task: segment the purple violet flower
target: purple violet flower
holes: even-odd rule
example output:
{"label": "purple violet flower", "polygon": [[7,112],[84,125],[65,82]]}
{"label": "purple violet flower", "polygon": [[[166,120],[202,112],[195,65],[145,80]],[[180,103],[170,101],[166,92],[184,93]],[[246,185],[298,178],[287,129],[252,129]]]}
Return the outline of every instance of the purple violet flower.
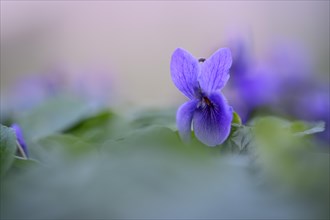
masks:
{"label": "purple violet flower", "polygon": [[265,106],[273,106],[277,104],[279,97],[279,93],[282,88],[280,86],[280,79],[271,66],[264,62],[256,61],[253,56],[252,52],[247,40],[243,38],[238,38],[230,41],[233,53],[233,63],[230,72],[232,79],[229,86],[234,91],[233,95],[227,96],[235,110],[240,116],[244,123],[248,121],[251,117],[251,113],[258,108]]}
{"label": "purple violet flower", "polygon": [[19,149],[24,151],[20,153],[22,153],[24,157],[28,157],[29,155],[28,156],[28,151],[27,146],[25,142],[21,128],[18,124],[12,124],[11,127],[14,131],[16,135],[17,141],[20,146],[17,146],[21,148],[22,149]]}
{"label": "purple violet flower", "polygon": [[231,106],[228,105],[226,100],[220,91],[225,85],[229,78],[229,72],[232,62],[232,58],[230,50],[226,48],[222,48],[217,51],[207,59],[196,59],[188,52],[178,47],[173,53],[170,66],[171,70],[171,75],[173,82],[182,93],[190,99],[190,100],[179,107],[176,117],[177,125],[181,139],[185,141],[189,141],[191,137],[191,125],[193,125],[193,129],[196,137],[203,143],[209,146],[215,146],[224,142],[229,135],[230,131],[233,111]]}
{"label": "purple violet flower", "polygon": [[32,75],[23,77],[19,80],[7,91],[4,93],[8,93],[4,97],[3,104],[7,106],[8,110],[15,113],[19,113],[23,111],[32,109],[49,98],[54,96],[60,93],[64,87],[65,80],[64,73],[60,72],[60,70],[53,70],[42,74]]}

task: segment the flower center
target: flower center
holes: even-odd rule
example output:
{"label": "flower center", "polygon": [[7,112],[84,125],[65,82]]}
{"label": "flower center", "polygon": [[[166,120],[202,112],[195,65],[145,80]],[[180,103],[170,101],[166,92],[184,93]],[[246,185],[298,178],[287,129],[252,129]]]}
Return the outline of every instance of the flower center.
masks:
{"label": "flower center", "polygon": [[212,102],[206,97],[204,96],[202,99],[204,103],[208,106],[213,106]]}

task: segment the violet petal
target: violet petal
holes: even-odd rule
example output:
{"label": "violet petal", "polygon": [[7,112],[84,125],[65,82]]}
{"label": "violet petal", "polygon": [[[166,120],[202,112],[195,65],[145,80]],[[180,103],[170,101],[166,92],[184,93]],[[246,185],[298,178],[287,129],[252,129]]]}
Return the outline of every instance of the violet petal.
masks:
{"label": "violet petal", "polygon": [[229,78],[229,70],[231,66],[232,62],[232,58],[230,50],[227,48],[222,48],[218,50],[202,64],[202,68],[201,73],[199,77],[199,82],[201,87],[203,91],[209,94],[214,91],[223,88],[227,82]]}
{"label": "violet petal", "polygon": [[191,137],[191,126],[193,115],[198,103],[198,100],[193,100],[185,103],[180,106],[177,112],[176,119],[179,134],[182,140],[186,142],[190,141]]}
{"label": "violet petal", "polygon": [[200,71],[200,67],[198,61],[188,52],[180,48],[179,48],[174,51],[174,52],[171,59],[171,63],[170,65],[172,81],[181,92],[189,98],[192,99],[195,97],[195,93],[198,89],[198,80],[197,82],[198,75]]}
{"label": "violet petal", "polygon": [[209,146],[214,146],[218,145],[222,143],[226,140],[229,135],[231,127],[232,116],[233,110],[227,103],[223,95],[219,93],[212,93],[208,98],[211,103],[211,105],[206,104],[202,104],[195,110],[193,118],[193,126],[196,137],[203,143]]}

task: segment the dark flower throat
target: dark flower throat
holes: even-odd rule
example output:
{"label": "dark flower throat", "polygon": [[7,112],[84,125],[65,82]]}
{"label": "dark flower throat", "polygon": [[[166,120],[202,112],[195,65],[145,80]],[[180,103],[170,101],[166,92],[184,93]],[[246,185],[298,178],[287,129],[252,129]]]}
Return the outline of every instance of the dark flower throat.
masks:
{"label": "dark flower throat", "polygon": [[204,103],[208,106],[213,106],[212,102],[206,97],[205,96],[202,98]]}

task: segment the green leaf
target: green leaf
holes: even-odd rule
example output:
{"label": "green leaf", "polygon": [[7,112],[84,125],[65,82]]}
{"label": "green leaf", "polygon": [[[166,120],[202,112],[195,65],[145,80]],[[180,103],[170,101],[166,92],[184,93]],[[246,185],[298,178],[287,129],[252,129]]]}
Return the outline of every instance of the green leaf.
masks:
{"label": "green leaf", "polygon": [[26,138],[29,140],[36,140],[43,137],[65,130],[76,124],[81,120],[91,115],[95,114],[91,106],[81,100],[71,96],[60,95],[55,97],[48,100],[39,106],[28,112],[20,117],[17,121],[18,124],[20,124],[25,133]]}
{"label": "green leaf", "polygon": [[0,137],[0,166],[1,164],[0,173],[1,171],[0,176],[4,176],[7,171],[8,171],[12,164],[13,163],[16,150],[16,136],[12,129],[2,125],[0,125],[1,126]]}
{"label": "green leaf", "polygon": [[131,122],[132,127],[137,128],[147,127],[148,126],[155,125],[167,127],[173,130],[176,130],[176,120],[175,122],[176,109],[175,109],[169,108],[171,109],[156,110],[158,109],[146,110],[138,111],[134,113],[133,118]]}
{"label": "green leaf", "polygon": [[202,160],[205,156],[211,150],[215,151],[215,148],[209,148],[202,144],[194,138],[192,142],[188,144],[183,144],[178,135],[177,132],[165,127],[154,125],[156,126],[150,126],[138,129],[129,133],[128,135],[116,141],[110,140],[104,143],[102,147],[102,151],[109,152],[107,154],[113,155],[114,153],[123,154],[138,155],[136,154],[148,155],[153,154],[167,158],[170,153],[172,158],[174,154],[179,157],[189,159],[194,158],[198,158],[198,160]]}
{"label": "green leaf", "polygon": [[51,160],[58,157],[63,157],[63,159],[70,159],[85,155],[89,153],[94,150],[98,150],[96,144],[92,145],[85,142],[81,139],[71,135],[65,134],[54,134],[56,135],[51,135],[43,138],[38,141],[37,144],[40,149],[40,153],[43,153],[38,157],[43,157],[39,159],[43,161],[50,159]]}
{"label": "green leaf", "polygon": [[32,167],[40,165],[38,164],[40,163],[36,160],[32,159],[27,159],[15,156],[14,159],[14,161],[12,165],[12,169],[19,170],[19,171],[26,170],[30,169]]}
{"label": "green leaf", "polygon": [[251,127],[246,126],[242,125],[232,124],[232,128],[230,136],[228,138],[223,145],[223,150],[227,151],[228,150],[231,152],[246,152],[250,148],[253,146],[254,137],[253,132]]}
{"label": "green leaf", "polygon": [[287,123],[275,118],[266,117],[264,118],[259,118],[255,124],[255,139],[256,143],[255,152],[257,156],[257,163],[259,163],[259,169],[264,172],[279,183],[301,190],[301,192],[307,192],[314,191],[316,194],[321,188],[323,192],[319,195],[323,197],[329,189],[329,179],[324,177],[324,173],[329,174],[329,155],[325,153],[322,162],[317,155],[321,155],[316,142],[305,136],[323,129],[322,128],[322,124],[315,124],[316,128],[312,127],[310,123],[300,121],[298,122]]}
{"label": "green leaf", "polygon": [[130,117],[124,118],[116,114],[109,110],[106,110],[86,119],[81,121],[80,123],[66,131],[65,132],[73,135],[83,139],[91,143],[100,143],[105,142],[109,140],[114,140],[126,138],[131,135],[133,135],[140,130],[157,126],[160,127],[168,127],[175,131],[175,111],[169,110],[155,111],[157,110],[137,111],[135,110]]}
{"label": "green leaf", "polygon": [[231,123],[234,124],[236,124],[241,125],[242,123],[241,119],[237,112],[233,112],[233,118]]}
{"label": "green leaf", "polygon": [[295,133],[294,134],[298,136],[302,136],[314,134],[322,132],[325,130],[325,122],[321,121],[312,123],[308,123],[300,121],[296,121],[291,124],[291,131]]}
{"label": "green leaf", "polygon": [[95,115],[84,120],[80,121],[80,123],[64,132],[71,134],[84,140],[93,143],[98,143],[113,138],[115,138],[117,134],[121,132],[121,126],[126,124],[116,115],[111,111],[107,110],[108,111],[103,111]]}
{"label": "green leaf", "polygon": [[[209,148],[199,143],[184,144],[180,140],[176,132],[168,128],[155,125],[150,125],[137,129],[133,129],[120,140],[107,140],[100,149],[97,144],[87,144],[79,138],[71,135],[52,135],[38,140],[39,147],[44,150],[44,166],[39,166],[35,169],[22,161],[15,161],[23,165],[20,169],[28,168],[27,172],[21,172],[6,179],[4,190],[0,198],[5,211],[2,218],[27,218],[36,219],[55,218],[102,218],[106,219],[119,218],[156,218],[160,216],[166,218],[180,217],[225,219],[231,217],[256,219],[261,216],[265,218],[278,218],[299,219],[307,216],[311,219],[316,219],[313,207],[302,213],[298,202],[302,201],[301,207],[305,207],[310,198],[301,200],[299,196],[296,202],[290,193],[282,193],[272,184],[259,186],[264,183],[263,179],[253,173],[249,167],[251,163],[249,155],[235,155],[221,154],[218,148]],[[253,139],[252,128],[240,125],[228,140],[234,144],[237,151],[248,142],[246,138]],[[308,171],[308,179],[298,178],[297,182],[304,179],[304,184],[313,178],[312,183],[317,188],[322,177],[317,169],[308,170],[309,161],[307,156],[305,166],[300,169],[290,168],[287,176],[297,177],[296,172],[301,174]],[[102,118],[113,120],[104,113],[93,119],[84,121],[89,125],[84,128],[92,131],[94,126],[99,126]],[[276,159],[271,167],[283,166],[286,161],[278,161],[284,156],[272,151]],[[319,213],[323,214],[328,209],[321,207]],[[237,206],[245,208],[237,214]],[[275,150],[279,148],[275,146],[271,148]]]}

